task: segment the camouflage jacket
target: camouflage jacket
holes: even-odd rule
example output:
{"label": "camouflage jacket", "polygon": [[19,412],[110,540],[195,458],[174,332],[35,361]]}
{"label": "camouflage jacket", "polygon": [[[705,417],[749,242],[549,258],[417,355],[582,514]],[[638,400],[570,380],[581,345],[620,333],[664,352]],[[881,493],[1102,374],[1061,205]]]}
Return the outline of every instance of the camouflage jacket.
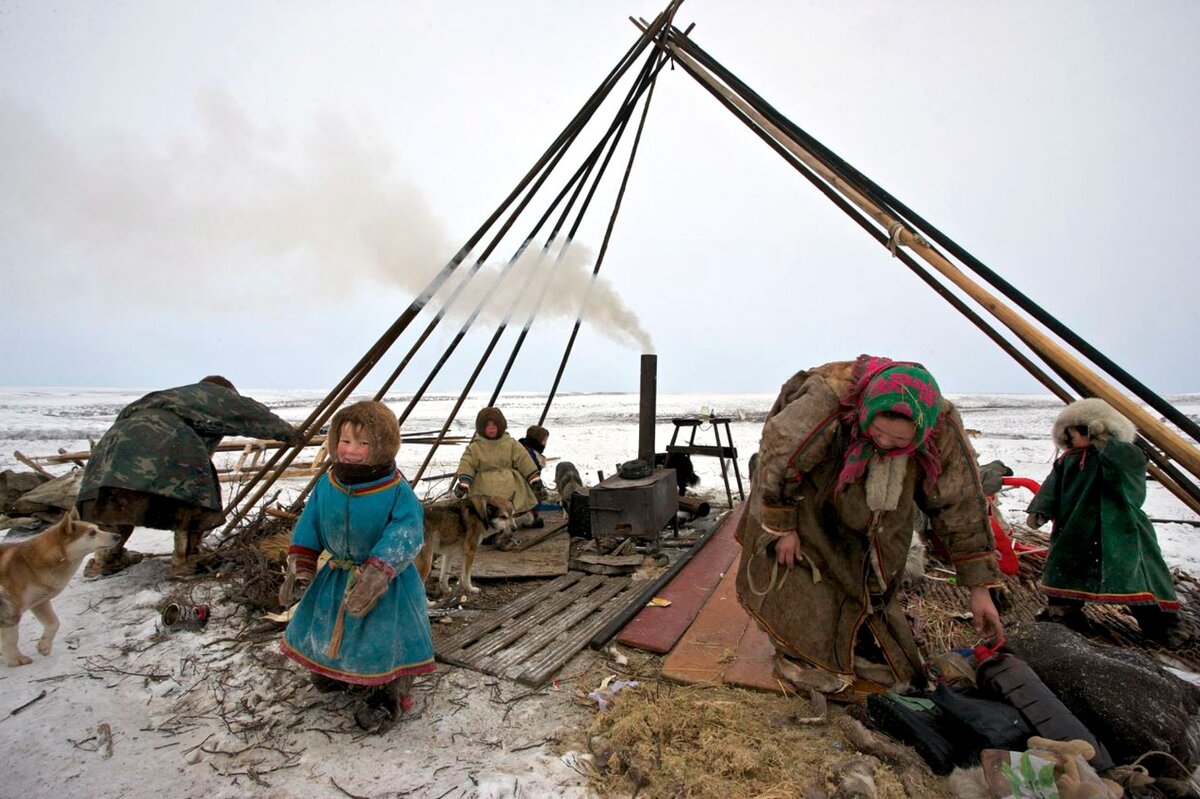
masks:
{"label": "camouflage jacket", "polygon": [[89,456],[80,488],[79,501],[95,499],[102,488],[120,488],[174,499],[218,512],[222,507],[220,487],[211,458],[223,436],[236,435],[286,441],[296,434],[292,426],[260,403],[220,385],[199,383],[150,393],[124,408]]}

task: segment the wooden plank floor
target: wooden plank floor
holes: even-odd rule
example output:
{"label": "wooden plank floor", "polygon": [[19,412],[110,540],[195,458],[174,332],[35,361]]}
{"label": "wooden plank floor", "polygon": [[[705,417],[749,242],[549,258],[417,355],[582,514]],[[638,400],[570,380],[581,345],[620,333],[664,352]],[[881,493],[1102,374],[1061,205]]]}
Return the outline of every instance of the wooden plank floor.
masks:
{"label": "wooden plank floor", "polygon": [[[475,579],[508,579],[520,577],[556,577],[567,573],[570,537],[562,530],[522,551],[503,551],[486,544],[478,549],[471,576]],[[462,553],[454,552],[450,559],[451,574],[457,577],[461,569]],[[435,567],[434,574],[440,574],[440,564]]]}
{"label": "wooden plank floor", "polygon": [[732,568],[740,552],[740,547],[734,539],[734,532],[746,508],[746,503],[740,503],[721,523],[721,527],[703,547],[657,595],[672,602],[669,607],[645,607],[616,636],[619,643],[656,654],[668,653],[699,614],[702,607],[727,571]]}
{"label": "wooden plank floor", "polygon": [[632,582],[628,576],[605,576],[569,572],[476,621],[441,644],[436,658],[444,662],[511,679],[536,687],[545,684],[564,663],[590,642],[591,638],[636,599],[645,584]]}
{"label": "wooden plank floor", "polygon": [[781,691],[782,687],[774,674],[773,658],[774,649],[768,637],[748,615],[739,603],[736,593],[736,568],[730,568],[679,642],[663,662],[662,674],[665,678],[685,683],[719,684],[724,683],[766,690]]}

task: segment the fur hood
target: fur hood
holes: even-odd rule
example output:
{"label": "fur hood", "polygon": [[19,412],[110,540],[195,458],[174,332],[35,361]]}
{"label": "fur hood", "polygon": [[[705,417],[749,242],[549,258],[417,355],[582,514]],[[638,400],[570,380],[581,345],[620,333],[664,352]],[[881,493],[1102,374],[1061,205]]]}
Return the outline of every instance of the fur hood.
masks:
{"label": "fur hood", "polygon": [[521,442],[532,442],[536,444],[536,448],[539,452],[543,451],[544,447],[548,440],[549,432],[546,428],[535,424],[528,427],[525,438]]}
{"label": "fur hood", "polygon": [[362,401],[344,407],[336,413],[330,424],[329,433],[331,456],[336,457],[337,438],[345,422],[361,425],[372,443],[370,459],[367,465],[378,466],[393,463],[401,445],[401,438],[397,416],[382,402]]}
{"label": "fur hood", "polygon": [[1133,443],[1136,433],[1136,426],[1101,398],[1088,398],[1076,401],[1065,407],[1056,418],[1052,430],[1052,437],[1057,447],[1065,449],[1071,448],[1067,432],[1068,428],[1076,426],[1088,427],[1091,438],[1103,440],[1111,438],[1128,443]]}
{"label": "fur hood", "polygon": [[484,433],[485,425],[490,421],[495,422],[498,428],[497,434],[492,440],[498,439],[506,433],[507,425],[505,417],[499,408],[493,407],[485,407],[478,412],[475,424],[475,432],[482,438],[488,438]]}

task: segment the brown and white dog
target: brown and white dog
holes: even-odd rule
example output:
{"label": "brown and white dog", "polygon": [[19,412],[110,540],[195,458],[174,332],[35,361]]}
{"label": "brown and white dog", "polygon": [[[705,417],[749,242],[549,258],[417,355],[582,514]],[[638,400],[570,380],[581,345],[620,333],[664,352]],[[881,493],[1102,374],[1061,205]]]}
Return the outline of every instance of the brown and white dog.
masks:
{"label": "brown and white dog", "polygon": [[441,555],[439,582],[442,597],[449,593],[449,577],[448,560],[450,555],[460,551],[463,558],[460,581],[461,586],[474,594],[480,590],[471,583],[471,574],[477,550],[484,539],[495,533],[512,532],[516,527],[512,502],[505,498],[475,495],[456,500],[437,502],[425,506],[425,543],[414,562],[423,581],[432,569],[433,555]]}
{"label": "brown and white dog", "polygon": [[43,633],[37,644],[37,651],[43,655],[50,655],[53,640],[59,628],[59,621],[49,602],[64,589],[87,555],[116,544],[119,536],[100,529],[92,523],[79,521],[76,510],[72,509],[65,514],[59,522],[30,539],[0,546],[0,648],[7,666],[15,667],[33,662],[18,649],[18,624],[25,611],[31,611],[42,625]]}

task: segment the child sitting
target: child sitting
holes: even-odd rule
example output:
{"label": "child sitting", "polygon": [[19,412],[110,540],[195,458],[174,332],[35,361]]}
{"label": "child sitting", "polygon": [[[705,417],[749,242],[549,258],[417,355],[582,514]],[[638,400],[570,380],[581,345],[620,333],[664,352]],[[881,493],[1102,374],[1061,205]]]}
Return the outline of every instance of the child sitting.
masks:
{"label": "child sitting", "polygon": [[1051,432],[1056,445],[1064,450],[1029,507],[1028,525],[1036,529],[1050,519],[1054,523],[1041,586],[1049,601],[1046,618],[1077,627],[1085,623],[1082,611],[1085,602],[1127,605],[1146,636],[1176,649],[1187,637],[1178,615],[1179,604],[1170,572],[1162,556],[1153,526],[1141,508],[1146,496],[1146,455],[1134,444],[1135,426],[1102,399],[1088,398],[1069,404],[1056,419]]}
{"label": "child sitting", "polygon": [[[287,577],[280,591],[280,601],[285,607],[300,599],[281,645],[283,653],[311,671],[313,684],[324,691],[358,685],[374,688],[354,718],[367,731],[379,731],[412,706],[413,676],[436,670],[424,588],[413,562],[424,542],[423,508],[394,463],[401,442],[396,416],[383,403],[364,401],[342,408],[331,421],[329,439],[335,459],[330,471],[321,477],[295,527],[289,552]],[[318,572],[317,558],[324,549],[333,556]]]}
{"label": "child sitting", "polygon": [[543,501],[549,496],[540,476],[540,469],[523,446],[506,433],[507,422],[499,408],[489,407],[478,412],[476,423],[476,435],[466,448],[458,466],[454,494],[461,498],[469,494],[507,498],[512,502],[515,516],[522,527],[537,527],[539,522],[532,512],[538,501]]}
{"label": "child sitting", "polygon": [[549,430],[539,425],[532,425],[527,428],[526,436],[517,441],[524,447],[539,471],[545,467],[547,461],[544,455],[544,450],[548,440]]}

